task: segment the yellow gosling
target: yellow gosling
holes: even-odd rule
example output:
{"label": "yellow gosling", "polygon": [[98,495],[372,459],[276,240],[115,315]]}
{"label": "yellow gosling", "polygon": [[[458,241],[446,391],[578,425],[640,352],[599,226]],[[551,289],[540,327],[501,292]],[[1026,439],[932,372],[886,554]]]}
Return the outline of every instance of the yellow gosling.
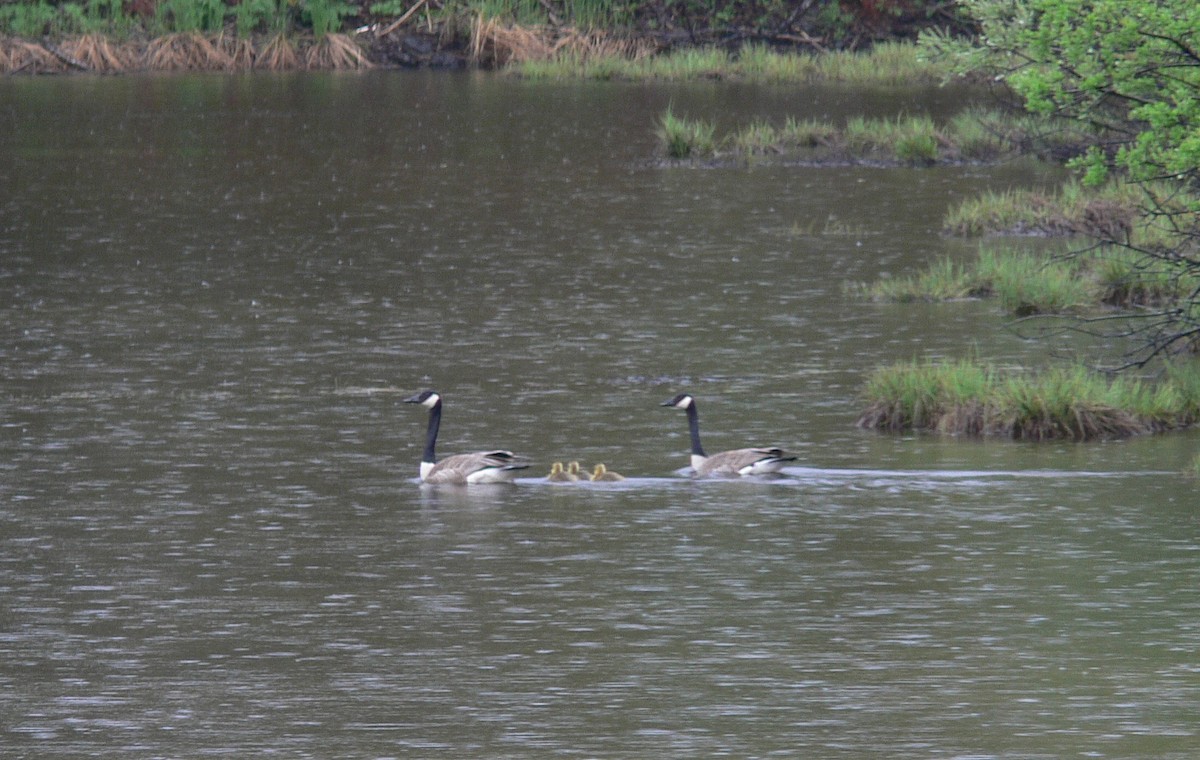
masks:
{"label": "yellow gosling", "polygon": [[562,462],[553,462],[551,471],[547,477],[547,481],[558,482],[570,482],[579,479],[575,476],[571,475],[565,471]]}
{"label": "yellow gosling", "polygon": [[612,471],[608,471],[606,467],[603,463],[595,464],[594,470],[590,478],[591,481],[605,481],[612,482],[625,480],[624,476]]}
{"label": "yellow gosling", "polygon": [[571,461],[568,465],[567,472],[576,480],[584,480],[588,479],[587,474],[582,471],[580,463],[577,461]]}

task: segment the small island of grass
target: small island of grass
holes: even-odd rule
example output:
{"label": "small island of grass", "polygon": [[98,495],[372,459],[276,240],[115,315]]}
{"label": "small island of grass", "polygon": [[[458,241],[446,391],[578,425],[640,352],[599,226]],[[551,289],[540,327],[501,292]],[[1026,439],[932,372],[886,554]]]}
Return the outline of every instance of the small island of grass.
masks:
{"label": "small island of grass", "polygon": [[1120,438],[1181,428],[1200,421],[1200,368],[1193,363],[1170,366],[1161,381],[1149,382],[1123,375],[1109,378],[1081,367],[1054,368],[1038,372],[1007,370],[973,360],[950,362],[909,362],[881,368],[869,377],[864,393],[866,407],[858,421],[859,427],[891,432],[924,431],[947,434],[1031,440],[1065,439],[1077,441]]}

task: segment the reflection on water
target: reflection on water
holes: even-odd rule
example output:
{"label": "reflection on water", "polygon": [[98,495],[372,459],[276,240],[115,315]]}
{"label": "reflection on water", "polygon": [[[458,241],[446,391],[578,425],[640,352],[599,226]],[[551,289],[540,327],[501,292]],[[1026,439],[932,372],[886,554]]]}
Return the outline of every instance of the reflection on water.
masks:
{"label": "reflection on water", "polygon": [[[886,307],[848,299],[843,286],[971,250],[936,234],[945,205],[963,194],[1031,179],[1030,166],[894,170],[784,167],[666,168],[653,165],[653,122],[670,101],[689,113],[758,116],[897,110],[894,99],[721,86],[544,85],[470,76],[360,75],[39,80],[0,83],[0,149],[13,160],[0,166],[3,413],[0,417],[0,742],[6,757],[242,755],[256,750],[303,756],[790,755],[866,757],[1190,757],[1200,750],[1195,485],[1175,475],[1195,454],[1188,435],[1095,446],[1005,444],[867,434],[853,428],[862,375],[882,361],[977,351],[1014,362],[1039,361],[1041,349],[1001,330],[989,303]],[[537,463],[514,487],[428,488],[415,483],[425,421],[400,399],[429,386],[446,395],[441,452],[510,446]],[[715,450],[766,440],[800,452],[802,461],[775,480],[695,481],[685,476],[687,432],[658,401],[681,388],[703,398],[705,437]],[[537,476],[569,459],[604,463],[630,477],[622,483],[550,485]],[[947,95],[919,101],[944,112]]]}

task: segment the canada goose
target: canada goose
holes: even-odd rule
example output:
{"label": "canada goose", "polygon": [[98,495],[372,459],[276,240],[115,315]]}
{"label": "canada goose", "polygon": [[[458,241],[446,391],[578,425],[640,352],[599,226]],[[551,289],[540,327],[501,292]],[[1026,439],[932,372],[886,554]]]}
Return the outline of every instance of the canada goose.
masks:
{"label": "canada goose", "polygon": [[579,480],[578,476],[573,475],[564,470],[562,462],[553,462],[551,471],[546,479],[553,482],[573,482]]}
{"label": "canada goose", "polygon": [[474,452],[450,456],[438,462],[435,455],[435,447],[441,419],[442,398],[436,391],[428,390],[404,400],[405,403],[418,403],[430,410],[424,451],[420,465],[420,477],[423,482],[433,484],[458,484],[503,483],[511,482],[519,470],[527,468],[529,464],[510,451],[502,450]]}
{"label": "canada goose", "polygon": [[788,462],[795,461],[797,456],[778,448],[745,448],[720,452],[710,456],[704,453],[700,440],[698,414],[695,400],[690,394],[682,393],[660,405],[684,409],[687,413],[691,443],[691,465],[696,476],[728,476],[764,474],[777,472]]}
{"label": "canada goose", "polygon": [[600,463],[595,465],[594,470],[590,477],[590,481],[621,481],[625,480],[624,476],[612,471],[608,471],[604,464]]}
{"label": "canada goose", "polygon": [[572,476],[574,480],[584,480],[588,478],[587,474],[582,472],[580,464],[578,461],[569,461],[567,469],[567,473]]}

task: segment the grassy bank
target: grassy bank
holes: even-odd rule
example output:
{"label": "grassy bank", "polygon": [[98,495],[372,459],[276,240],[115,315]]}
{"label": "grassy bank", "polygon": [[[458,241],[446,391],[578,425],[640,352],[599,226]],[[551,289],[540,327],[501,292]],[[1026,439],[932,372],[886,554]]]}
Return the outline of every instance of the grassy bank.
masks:
{"label": "grassy bank", "polygon": [[568,40],[555,47],[534,46],[526,52],[510,45],[510,73],[530,79],[585,79],[676,82],[713,80],[773,84],[796,84],[832,82],[860,85],[934,84],[949,76],[946,67],[925,61],[914,44],[883,43],[863,52],[838,51],[821,53],[801,51],[782,52],[760,44],[748,44],[735,50],[713,47],[681,49],[658,56],[650,44],[599,36],[589,45]]}
{"label": "grassy bank", "polygon": [[1031,440],[1067,439],[1077,441],[1120,438],[1186,427],[1200,421],[1200,368],[1194,362],[1169,368],[1164,378],[1154,383],[1123,376],[1108,378],[1078,367],[1050,369],[1039,372],[1008,371],[986,364],[966,360],[946,363],[910,362],[879,369],[869,378],[864,393],[866,407],[858,421],[859,427],[891,432],[926,431],[946,434]]}

